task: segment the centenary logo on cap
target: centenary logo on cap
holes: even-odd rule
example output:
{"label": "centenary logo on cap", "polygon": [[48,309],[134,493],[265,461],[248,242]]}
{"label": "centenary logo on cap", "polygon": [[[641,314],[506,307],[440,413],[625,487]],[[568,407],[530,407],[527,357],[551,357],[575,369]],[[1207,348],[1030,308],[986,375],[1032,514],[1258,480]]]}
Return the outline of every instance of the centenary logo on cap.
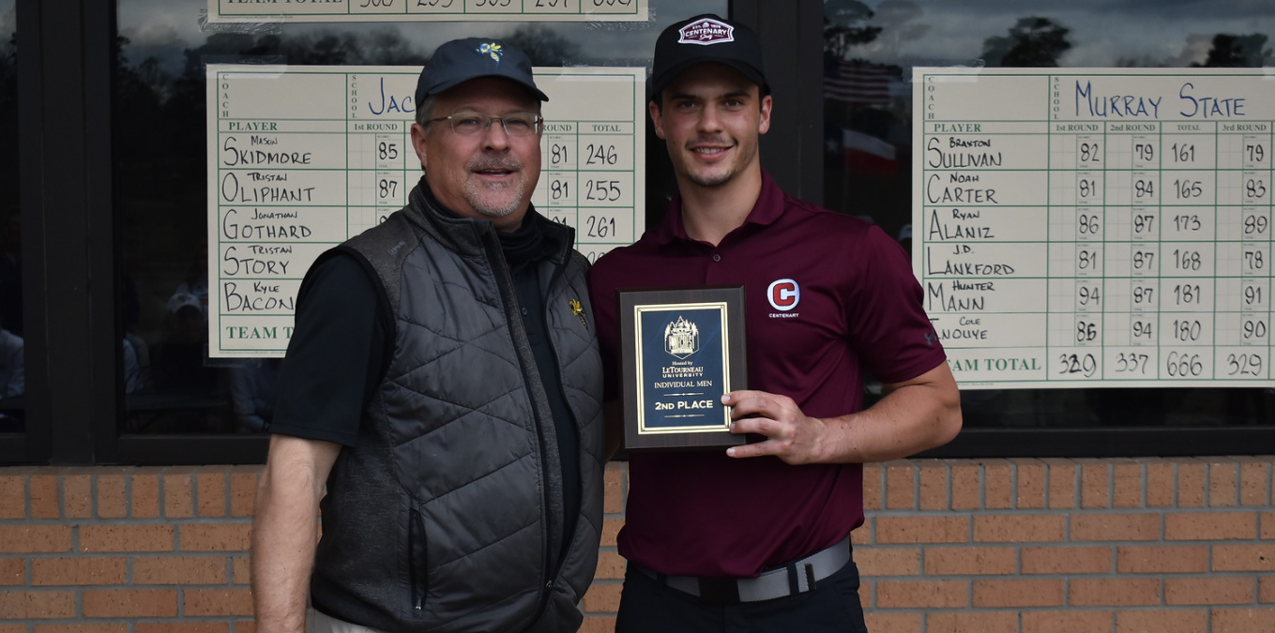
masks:
{"label": "centenary logo on cap", "polygon": [[733,35],[734,27],[712,18],[705,18],[684,26],[679,31],[679,44],[690,44],[709,45],[734,41]]}
{"label": "centenary logo on cap", "polygon": [[500,63],[503,52],[501,45],[493,43],[484,43],[476,50],[481,54],[488,55],[499,64]]}

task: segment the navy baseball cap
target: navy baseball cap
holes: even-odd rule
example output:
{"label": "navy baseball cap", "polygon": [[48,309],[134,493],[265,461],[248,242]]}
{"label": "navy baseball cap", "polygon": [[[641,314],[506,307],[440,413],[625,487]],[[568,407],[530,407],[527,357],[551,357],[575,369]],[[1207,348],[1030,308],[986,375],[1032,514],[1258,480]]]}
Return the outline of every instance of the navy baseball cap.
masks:
{"label": "navy baseball cap", "polygon": [[531,61],[522,51],[498,40],[487,38],[466,38],[447,42],[439,46],[431,58],[424,66],[419,77],[415,94],[416,104],[420,103],[430,96],[438,94],[469,80],[482,77],[502,77],[523,85],[541,101],[548,101],[548,97],[534,84]]}
{"label": "navy baseball cap", "polygon": [[653,99],[684,70],[696,64],[710,62],[725,64],[737,70],[761,87],[762,94],[769,94],[769,87],[765,79],[760,40],[756,33],[746,26],[722,18],[713,14],[703,14],[668,26],[657,38],[651,82],[651,98]]}

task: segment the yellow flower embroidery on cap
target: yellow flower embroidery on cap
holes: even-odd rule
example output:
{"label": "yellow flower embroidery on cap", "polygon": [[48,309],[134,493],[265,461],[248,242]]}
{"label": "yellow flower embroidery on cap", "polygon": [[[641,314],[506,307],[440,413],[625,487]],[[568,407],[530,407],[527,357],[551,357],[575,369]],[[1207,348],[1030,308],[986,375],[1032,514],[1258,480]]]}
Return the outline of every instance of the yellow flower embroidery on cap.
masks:
{"label": "yellow flower embroidery on cap", "polygon": [[503,55],[503,51],[501,45],[493,43],[484,43],[476,50],[481,54],[485,54],[489,56],[498,63],[501,61],[501,55]]}

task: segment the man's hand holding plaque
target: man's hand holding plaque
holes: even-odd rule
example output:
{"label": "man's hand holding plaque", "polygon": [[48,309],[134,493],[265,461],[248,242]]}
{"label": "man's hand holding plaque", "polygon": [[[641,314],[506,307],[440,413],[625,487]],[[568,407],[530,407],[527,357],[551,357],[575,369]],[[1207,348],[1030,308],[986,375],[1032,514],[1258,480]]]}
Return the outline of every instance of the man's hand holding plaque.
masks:
{"label": "man's hand holding plaque", "polygon": [[619,291],[625,449],[629,451],[663,449],[713,448],[744,444],[744,436],[731,433],[731,409],[721,403],[723,394],[747,388],[744,325],[744,291],[742,287],[703,287],[695,288]]}

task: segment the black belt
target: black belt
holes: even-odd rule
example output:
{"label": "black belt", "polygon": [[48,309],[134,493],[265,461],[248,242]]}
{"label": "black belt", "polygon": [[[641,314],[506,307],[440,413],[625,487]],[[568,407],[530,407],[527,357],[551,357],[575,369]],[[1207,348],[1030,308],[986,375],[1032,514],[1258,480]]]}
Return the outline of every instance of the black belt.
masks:
{"label": "black belt", "polygon": [[673,589],[699,597],[703,602],[715,604],[728,604],[769,600],[814,590],[818,581],[825,579],[843,568],[851,559],[851,549],[848,536],[834,545],[775,569],[767,571],[754,578],[707,578],[687,576],[668,576],[632,563],[633,568]]}

